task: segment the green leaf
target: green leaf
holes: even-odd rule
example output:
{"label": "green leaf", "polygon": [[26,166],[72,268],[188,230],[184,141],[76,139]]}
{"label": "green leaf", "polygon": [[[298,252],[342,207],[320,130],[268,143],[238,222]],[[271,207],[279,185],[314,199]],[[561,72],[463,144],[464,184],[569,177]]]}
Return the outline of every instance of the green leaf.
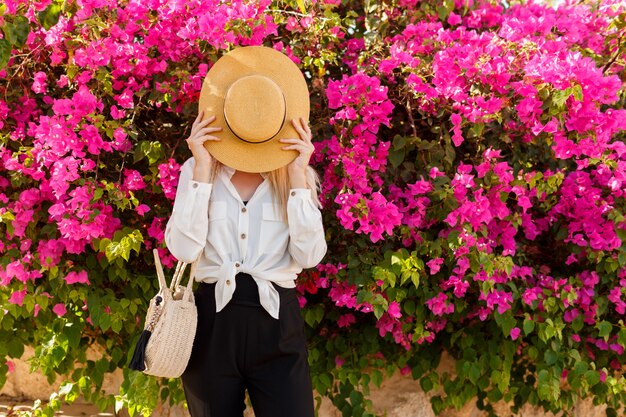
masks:
{"label": "green leaf", "polygon": [[598,337],[602,337],[606,340],[607,340],[611,333],[613,326],[610,322],[606,321],[601,321],[601,322],[597,324],[598,332]]}
{"label": "green leaf", "polygon": [[297,2],[299,9],[301,13],[305,14],[307,13],[304,0],[297,0]]}
{"label": "green leaf", "polygon": [[572,89],[568,87],[564,90],[557,90],[553,92],[552,97],[552,101],[557,108],[562,110],[567,99],[571,96],[572,93]]}
{"label": "green leaf", "polygon": [[434,385],[433,382],[429,376],[427,376],[420,379],[420,385],[423,391],[426,393],[433,389]]}
{"label": "green leaf", "polygon": [[400,135],[396,135],[393,140],[393,148],[396,150],[403,149],[406,143],[406,139],[405,137]]}
{"label": "green leaf", "polygon": [[394,168],[398,168],[404,161],[406,152],[405,148],[401,148],[396,150],[396,149],[389,151],[388,156],[388,158],[390,162]]}
{"label": "green leaf", "polygon": [[331,386],[332,382],[331,376],[326,373],[324,373],[320,375],[319,374],[318,378],[323,388],[320,392],[324,392],[328,390]]}
{"label": "green leaf", "polygon": [[109,314],[103,314],[100,318],[100,322],[99,324],[103,331],[105,331],[109,329],[111,325],[111,318]]}
{"label": "green leaf", "polygon": [[435,415],[440,415],[445,408],[444,402],[440,396],[433,396],[431,399],[431,404],[433,411]]}
{"label": "green leaf", "polygon": [[23,343],[19,338],[15,337],[13,337],[7,342],[8,348],[8,355],[13,358],[19,358],[23,355],[24,351],[24,347]]}
{"label": "green leaf", "polygon": [[547,365],[552,365],[556,363],[558,359],[558,357],[557,353],[551,350],[546,350],[546,352],[544,354],[544,359]]}
{"label": "green leaf", "polygon": [[80,344],[81,334],[81,330],[78,324],[74,323],[70,325],[64,327],[64,332],[68,339],[68,343],[70,348],[74,349],[78,348]]}
{"label": "green leaf", "polygon": [[381,371],[377,370],[373,370],[371,376],[372,381],[376,387],[380,387],[382,383],[383,379],[383,376]]}
{"label": "green leaf", "polygon": [[493,314],[497,323],[502,329],[504,335],[509,337],[511,330],[517,325],[516,319],[511,315],[513,314],[509,311],[502,314],[496,313]]}
{"label": "green leaf", "polygon": [[581,85],[580,84],[576,84],[572,89],[574,97],[577,101],[583,101],[583,90]]}
{"label": "green leaf", "polygon": [[590,387],[592,387],[600,382],[600,376],[598,371],[592,370],[588,370],[584,375],[585,380],[586,380]]}
{"label": "green leaf", "polygon": [[41,25],[47,30],[48,30],[53,26],[57,24],[62,8],[62,2],[54,1],[47,8],[42,11],[38,13],[37,18]]}
{"label": "green leaf", "polygon": [[28,37],[29,32],[30,28],[29,22],[27,18],[23,16],[15,16],[12,22],[6,21],[2,29],[4,33],[6,40],[11,44],[19,48],[23,47]]}
{"label": "green leaf", "polygon": [[114,332],[119,334],[123,327],[123,323],[121,320],[117,319],[116,319],[112,321],[111,328]]}
{"label": "green leaf", "polygon": [[443,5],[441,6],[437,7],[437,10],[438,16],[441,21],[445,21],[449,15],[450,13],[450,11]]}
{"label": "green leaf", "polygon": [[384,313],[385,312],[385,308],[383,305],[379,304],[374,304],[373,307],[373,311],[376,318],[376,319],[380,319]]}
{"label": "green leaf", "polygon": [[408,316],[413,316],[416,310],[416,306],[414,301],[412,300],[406,300],[403,304],[403,308],[405,312]]}
{"label": "green leaf", "polygon": [[535,323],[533,320],[526,318],[523,323],[523,327],[525,335],[529,335],[533,331],[535,327]]}
{"label": "green leaf", "polygon": [[482,374],[482,370],[480,364],[477,362],[472,362],[470,365],[469,369],[468,376],[470,380],[473,384],[477,384],[478,380]]}
{"label": "green leaf", "polygon": [[8,63],[11,56],[12,49],[12,45],[5,39],[0,39],[0,69],[6,67]]}
{"label": "green leaf", "polygon": [[576,332],[580,332],[582,329],[584,325],[584,321],[583,315],[578,315],[572,322],[572,329]]}
{"label": "green leaf", "polygon": [[375,266],[372,270],[373,277],[377,280],[382,280],[388,283],[392,288],[395,287],[397,278],[394,273],[384,268],[379,266]]}

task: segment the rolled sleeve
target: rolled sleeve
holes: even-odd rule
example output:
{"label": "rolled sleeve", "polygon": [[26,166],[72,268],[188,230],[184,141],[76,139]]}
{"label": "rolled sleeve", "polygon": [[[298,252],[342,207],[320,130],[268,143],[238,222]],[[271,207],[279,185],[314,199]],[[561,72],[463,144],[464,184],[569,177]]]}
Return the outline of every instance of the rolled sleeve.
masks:
{"label": "rolled sleeve", "polygon": [[316,266],[323,258],[326,253],[327,247],[325,238],[321,212],[316,206],[312,197],[311,190],[307,189],[291,189],[287,203],[288,221],[290,239],[289,244],[289,251],[293,259],[303,268],[310,268]]}
{"label": "rolled sleeve", "polygon": [[165,230],[165,238],[166,244],[171,253],[179,260],[186,262],[193,262],[205,246],[208,232],[208,207],[212,189],[212,184],[193,181],[193,157],[184,163],[181,169],[173,210]]}

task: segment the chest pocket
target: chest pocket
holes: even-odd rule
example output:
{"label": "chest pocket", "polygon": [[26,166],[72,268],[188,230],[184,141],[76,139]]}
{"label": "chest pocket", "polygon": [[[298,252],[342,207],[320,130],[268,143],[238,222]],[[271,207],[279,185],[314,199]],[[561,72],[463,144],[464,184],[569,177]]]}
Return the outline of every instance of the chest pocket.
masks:
{"label": "chest pocket", "polygon": [[260,232],[260,237],[261,253],[268,254],[282,254],[286,252],[289,240],[288,225],[283,222],[280,206],[272,203],[264,203],[262,207],[262,216]]}
{"label": "chest pocket", "polygon": [[225,202],[216,201],[210,203],[208,217],[209,217],[208,240],[215,248],[219,252],[225,251],[228,253],[232,253],[231,243],[229,238],[231,233],[228,228],[227,207],[227,203]]}

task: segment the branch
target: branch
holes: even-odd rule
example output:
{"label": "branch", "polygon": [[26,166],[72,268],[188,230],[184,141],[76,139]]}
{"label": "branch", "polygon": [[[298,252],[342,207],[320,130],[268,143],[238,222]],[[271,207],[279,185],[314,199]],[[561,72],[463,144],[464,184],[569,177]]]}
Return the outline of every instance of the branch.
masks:
{"label": "branch", "polygon": [[616,49],[615,53],[603,68],[602,73],[605,74],[606,72],[617,59],[619,57],[620,53],[620,48],[623,35],[618,38],[617,47],[617,51]]}

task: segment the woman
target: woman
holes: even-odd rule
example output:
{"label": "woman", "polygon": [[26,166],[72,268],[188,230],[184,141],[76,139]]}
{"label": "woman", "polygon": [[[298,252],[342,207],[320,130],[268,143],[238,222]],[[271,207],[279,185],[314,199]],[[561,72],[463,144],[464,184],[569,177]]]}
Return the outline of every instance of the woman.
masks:
{"label": "woman", "polygon": [[316,190],[317,178],[309,163],[314,147],[311,142],[311,131],[303,118],[290,121],[300,137],[276,139],[284,144],[282,151],[297,151],[297,157],[287,165],[265,173],[240,171],[220,163],[208,152],[206,144],[222,140],[216,135],[222,128],[209,125],[215,120],[214,115],[201,121],[204,115],[200,111],[187,142],[193,156],[183,164],[172,215],[166,227],[165,240],[170,251],[179,261],[192,262],[198,257],[196,280],[202,281],[194,294],[198,311],[198,325],[191,358],[182,379],[191,417],[241,417],[245,408],[244,397],[247,388],[256,417],[314,417],[314,408],[302,319],[295,288],[295,278],[302,269],[316,266],[326,253],[326,246]]}

